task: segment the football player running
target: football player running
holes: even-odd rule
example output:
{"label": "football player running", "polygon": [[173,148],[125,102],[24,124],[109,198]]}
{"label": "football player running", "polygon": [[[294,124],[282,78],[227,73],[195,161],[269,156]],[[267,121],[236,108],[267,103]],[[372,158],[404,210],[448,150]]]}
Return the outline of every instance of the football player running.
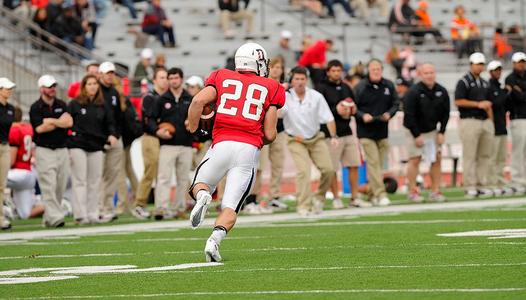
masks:
{"label": "football player running", "polygon": [[276,138],[277,112],[285,103],[285,91],[277,81],[266,78],[269,72],[268,67],[269,60],[265,49],[258,44],[250,42],[239,47],[235,54],[235,71],[224,69],[213,71],[206,81],[204,89],[194,96],[188,112],[187,130],[193,133],[198,129],[204,106],[215,103],[217,108],[212,132],[213,136],[212,145],[197,168],[189,193],[196,202],[190,216],[191,226],[195,229],[201,225],[212,198],[212,194],[220,180],[226,175],[226,186],[221,205],[222,210],[215,222],[215,226],[205,245],[205,257],[208,262],[222,260],[218,246],[235,224],[237,215],[250,191],[254,180],[262,145],[271,143]]}

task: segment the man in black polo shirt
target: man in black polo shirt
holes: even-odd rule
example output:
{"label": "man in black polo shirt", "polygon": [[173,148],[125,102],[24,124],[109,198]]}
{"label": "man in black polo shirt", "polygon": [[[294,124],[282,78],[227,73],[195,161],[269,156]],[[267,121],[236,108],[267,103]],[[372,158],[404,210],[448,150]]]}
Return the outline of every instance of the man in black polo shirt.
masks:
{"label": "man in black polo shirt", "polygon": [[510,93],[510,130],[512,142],[511,173],[512,186],[517,194],[524,194],[526,191],[526,164],[525,160],[526,156],[526,72],[526,54],[522,52],[517,52],[512,55],[513,71],[505,80],[506,87]]}
{"label": "man in black polo shirt", "polygon": [[365,153],[367,164],[367,170],[371,200],[374,205],[385,206],[389,205],[390,201],[387,195],[383,181],[383,168],[386,156],[389,148],[388,137],[388,121],[397,113],[399,106],[399,100],[393,83],[383,77],[383,67],[381,61],[377,59],[372,59],[368,64],[368,76],[361,81],[357,86],[355,91],[357,110],[356,117],[358,136],[363,147]]}
{"label": "man in black polo shirt", "polygon": [[[183,71],[178,68],[171,68],[168,72],[169,89],[161,98],[158,102],[158,114],[159,123],[167,122],[174,126],[176,130],[172,136],[166,129],[160,128],[157,131],[157,135],[160,139],[160,149],[158,167],[157,185],[155,192],[155,202],[156,212],[153,214],[156,220],[174,217],[186,218],[185,213],[186,208],[185,201],[186,192],[189,186],[189,175],[192,163],[193,149],[192,150],[193,135],[187,131],[184,123],[187,118],[189,108],[192,98],[188,92],[183,89]],[[176,175],[176,192],[174,205],[170,208],[170,190],[171,178],[175,167]]]}
{"label": "man in black polo shirt", "polygon": [[[407,168],[409,199],[414,202],[421,202],[423,199],[417,187],[416,182],[420,163],[423,156],[425,161],[431,164],[430,173],[432,185],[429,200],[439,202],[446,200],[440,191],[441,165],[441,159],[440,150],[441,146],[444,142],[444,135],[449,118],[450,108],[450,99],[447,90],[441,85],[436,82],[436,75],[434,65],[426,63],[419,66],[419,73],[422,80],[411,87],[405,96],[404,109],[404,125],[408,130],[408,134],[410,138],[407,142],[407,146],[409,155],[409,160]],[[437,132],[437,126],[440,122],[440,126]]]}
{"label": "man in black polo shirt", "polygon": [[69,174],[69,155],[66,147],[67,133],[67,129],[73,126],[73,121],[70,115],[67,111],[67,106],[65,102],[56,98],[56,87],[57,83],[54,77],[50,75],[43,75],[38,81],[41,97],[30,107],[30,119],[34,132],[33,142],[37,145],[35,154],[39,185],[42,193],[42,198],[45,208],[43,219],[45,226],[50,227],[60,227],[64,225],[64,213],[61,204],[66,187]]}
{"label": "man in black polo shirt", "polygon": [[[361,163],[360,153],[358,141],[352,134],[350,123],[351,115],[356,112],[356,106],[354,102],[354,95],[351,89],[342,80],[343,64],[338,60],[330,60],[327,66],[327,80],[321,83],[318,90],[325,98],[334,117],[336,126],[336,131],[339,142],[337,146],[331,146],[330,139],[326,139],[330,151],[333,167],[337,170],[341,165],[349,170],[349,182],[351,189],[351,196],[350,205],[360,207],[368,207],[372,205],[358,198],[358,168]],[[331,189],[334,195],[333,208],[340,209],[344,207],[339,195],[338,179],[335,175],[332,180]],[[330,136],[325,126],[324,130],[327,138]]]}
{"label": "man in black polo shirt", "polygon": [[475,52],[469,57],[470,65],[470,71],[458,81],[455,92],[455,103],[460,113],[459,130],[463,148],[463,179],[466,198],[484,197],[490,197],[494,194],[488,187],[489,163],[493,147],[494,135],[493,113],[489,83],[480,77],[485,65],[485,58],[483,54],[479,52]]}
{"label": "man in black polo shirt", "polygon": [[104,153],[104,162],[102,190],[100,204],[100,222],[104,223],[113,221],[117,219],[113,202],[114,196],[118,189],[119,178],[120,174],[124,168],[124,148],[121,136],[122,132],[122,126],[124,118],[124,109],[122,109],[121,96],[114,86],[114,79],[116,69],[114,64],[110,62],[103,62],[99,67],[99,80],[106,107],[111,111],[115,127],[115,133],[118,140],[115,145],[106,149]]}

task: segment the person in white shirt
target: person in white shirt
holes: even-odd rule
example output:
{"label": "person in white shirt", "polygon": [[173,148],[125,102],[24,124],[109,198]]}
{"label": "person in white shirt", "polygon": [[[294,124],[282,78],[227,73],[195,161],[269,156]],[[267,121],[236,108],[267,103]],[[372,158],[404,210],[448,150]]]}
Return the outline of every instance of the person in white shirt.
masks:
{"label": "person in white shirt", "polygon": [[[332,179],[335,174],[324,135],[320,130],[320,124],[327,124],[331,139],[330,144],[337,145],[336,127],[332,113],[324,97],[317,91],[307,87],[307,70],[302,67],[295,67],[291,72],[291,88],[286,94],[286,104],[280,111],[282,115],[286,134],[288,135],[288,147],[296,166],[298,173],[296,177],[297,210],[300,215],[304,216],[314,213],[320,213],[323,209],[326,193],[330,186]],[[311,168],[310,159],[320,171],[320,183],[317,191],[314,196],[310,188]]]}

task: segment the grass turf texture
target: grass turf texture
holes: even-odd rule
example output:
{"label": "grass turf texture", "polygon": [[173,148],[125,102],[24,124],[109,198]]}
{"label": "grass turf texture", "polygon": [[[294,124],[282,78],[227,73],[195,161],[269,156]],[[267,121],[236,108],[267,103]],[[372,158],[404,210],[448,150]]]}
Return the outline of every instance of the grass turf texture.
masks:
{"label": "grass turf texture", "polygon": [[[257,226],[240,226],[231,232],[221,246],[224,265],[213,267],[164,272],[121,274],[89,274],[61,281],[0,286],[0,299],[10,299],[18,297],[53,297],[84,296],[105,299],[151,298],[160,299],[191,299],[202,298],[225,299],[350,299],[510,299],[526,299],[526,290],[486,292],[448,292],[442,289],[475,289],[526,288],[524,277],[526,270],[526,241],[522,239],[489,239],[485,237],[440,237],[436,234],[477,230],[526,228],[526,207],[516,208],[495,208],[471,211],[429,212],[393,215],[317,220],[297,220]],[[188,229],[115,235],[89,236],[74,238],[31,240],[37,244],[0,244],[0,271],[40,267],[67,267],[97,265],[135,265],[141,268],[156,267],[204,261],[203,246],[212,228],[203,228],[195,231]],[[115,256],[43,258],[44,255],[80,255],[93,253],[120,254]],[[250,294],[262,291],[274,291],[274,294]],[[289,294],[282,291],[298,291]]]}

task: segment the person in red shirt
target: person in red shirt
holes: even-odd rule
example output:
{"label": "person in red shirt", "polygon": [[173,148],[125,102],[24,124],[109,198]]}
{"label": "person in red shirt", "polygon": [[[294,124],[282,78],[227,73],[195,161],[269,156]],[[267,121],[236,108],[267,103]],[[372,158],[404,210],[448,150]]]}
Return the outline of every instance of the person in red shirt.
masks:
{"label": "person in red shirt", "polygon": [[[70,99],[74,99],[78,97],[80,93],[80,81],[76,81],[72,83],[71,83],[68,88],[68,96]],[[86,75],[90,74],[94,75],[98,75],[99,64],[95,62],[91,63],[86,66]]]}
{"label": "person in red shirt", "polygon": [[14,203],[18,214],[21,219],[37,216],[42,214],[45,207],[41,204],[35,204],[33,191],[36,181],[36,176],[32,169],[31,163],[33,147],[32,146],[33,129],[30,123],[25,122],[21,122],[22,116],[22,112],[19,107],[15,107],[15,122],[12,126],[9,133],[9,142],[11,149],[11,168],[8,173],[7,182],[7,186],[12,190]]}
{"label": "person in red shirt", "polygon": [[324,69],[326,65],[326,52],[331,50],[333,46],[333,41],[329,39],[324,40],[319,40],[317,41],[306,49],[301,56],[298,62],[298,65],[308,68],[313,85],[314,85],[316,89],[323,79],[325,73]]}
{"label": "person in red shirt", "polygon": [[222,178],[226,175],[226,186],[221,205],[222,210],[215,222],[215,227],[205,246],[205,257],[207,261],[221,261],[219,246],[229,230],[234,226],[238,213],[250,191],[254,181],[262,146],[273,142],[277,134],[277,110],[285,104],[285,90],[277,81],[267,78],[269,71],[269,61],[266,51],[258,44],[249,42],[237,49],[235,56],[235,71],[223,69],[212,72],[206,81],[205,88],[195,95],[189,109],[186,124],[187,130],[193,133],[197,131],[200,119],[214,114],[202,110],[215,102],[216,108],[211,147],[197,168],[189,193],[196,202],[190,216],[191,225],[195,229],[203,222],[208,206],[212,199],[211,195]]}

